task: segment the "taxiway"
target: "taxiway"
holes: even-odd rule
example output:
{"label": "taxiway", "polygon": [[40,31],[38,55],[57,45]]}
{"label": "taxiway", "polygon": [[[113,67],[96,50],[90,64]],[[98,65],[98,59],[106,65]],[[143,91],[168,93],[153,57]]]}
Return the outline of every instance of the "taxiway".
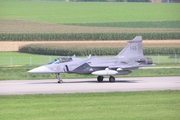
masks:
{"label": "taxiway", "polygon": [[14,80],[0,81],[0,95],[8,95],[35,94],[46,94],[67,93],[78,93],[99,92],[114,92],[118,91],[122,92],[129,91],[146,91],[167,90],[180,90],[180,76],[176,77],[145,77],[125,78],[116,78],[116,82],[112,83],[109,82],[107,78],[105,78],[104,82],[100,83],[96,81],[96,78],[86,79],[65,79],[63,80],[63,84],[58,84],[56,80],[55,79],[43,80]]}

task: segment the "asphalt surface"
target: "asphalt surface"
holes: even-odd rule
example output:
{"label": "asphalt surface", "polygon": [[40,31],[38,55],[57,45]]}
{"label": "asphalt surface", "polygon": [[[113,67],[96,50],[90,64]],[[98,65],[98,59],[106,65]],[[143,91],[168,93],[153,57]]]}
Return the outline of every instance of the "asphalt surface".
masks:
{"label": "asphalt surface", "polygon": [[46,80],[16,80],[0,81],[0,95],[12,95],[19,94],[17,95],[26,94],[43,94],[64,93],[79,93],[100,92],[112,92],[119,91],[123,92],[130,91],[146,91],[167,90],[180,90],[180,76],[176,77],[146,77],[126,78],[116,78],[116,82],[112,83],[108,82],[108,78],[105,78],[104,82],[100,83],[97,82],[95,78],[87,79],[65,79],[63,80],[63,84],[58,84],[56,79]]}

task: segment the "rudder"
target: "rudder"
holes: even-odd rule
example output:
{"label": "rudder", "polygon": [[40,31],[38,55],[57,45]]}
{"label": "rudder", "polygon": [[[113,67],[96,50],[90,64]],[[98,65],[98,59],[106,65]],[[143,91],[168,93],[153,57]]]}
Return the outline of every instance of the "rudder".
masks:
{"label": "rudder", "polygon": [[142,40],[142,36],[137,36],[132,40],[128,41],[128,45],[115,57],[126,56],[143,56]]}

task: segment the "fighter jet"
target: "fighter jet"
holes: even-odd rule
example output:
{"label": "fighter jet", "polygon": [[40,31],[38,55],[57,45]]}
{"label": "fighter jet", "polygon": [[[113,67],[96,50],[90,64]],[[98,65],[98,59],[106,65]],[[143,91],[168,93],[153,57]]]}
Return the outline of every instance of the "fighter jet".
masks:
{"label": "fighter jet", "polygon": [[142,36],[136,36],[133,40],[129,40],[127,45],[122,51],[117,54],[118,55],[113,57],[101,58],[91,57],[91,55],[87,58],[83,59],[77,58],[74,56],[70,58],[60,58],[46,65],[44,65],[28,71],[29,73],[38,74],[55,74],[57,79],[58,79],[58,83],[62,83],[63,82],[60,76],[61,73],[68,73],[85,74],[89,74],[96,75],[97,77],[97,81],[99,82],[103,82],[104,75],[105,76],[109,76],[109,82],[115,82],[115,75],[121,75],[130,74],[132,71],[137,69],[141,67],[149,66],[153,65],[153,62],[151,58],[146,58],[143,53],[142,42]]}

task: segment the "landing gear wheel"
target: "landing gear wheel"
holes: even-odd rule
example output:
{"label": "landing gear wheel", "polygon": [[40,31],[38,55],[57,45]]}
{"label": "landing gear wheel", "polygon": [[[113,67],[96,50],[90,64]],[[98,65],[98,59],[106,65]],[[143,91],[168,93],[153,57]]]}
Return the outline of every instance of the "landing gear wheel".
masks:
{"label": "landing gear wheel", "polygon": [[97,79],[98,82],[102,82],[104,77],[102,76],[98,76]]}
{"label": "landing gear wheel", "polygon": [[109,82],[115,82],[115,77],[111,76],[109,78]]}
{"label": "landing gear wheel", "polygon": [[60,73],[59,73],[57,74],[56,75],[57,80],[58,78],[58,83],[63,83],[63,82],[60,76]]}
{"label": "landing gear wheel", "polygon": [[60,84],[64,82],[62,80],[58,80],[58,84],[59,82]]}

